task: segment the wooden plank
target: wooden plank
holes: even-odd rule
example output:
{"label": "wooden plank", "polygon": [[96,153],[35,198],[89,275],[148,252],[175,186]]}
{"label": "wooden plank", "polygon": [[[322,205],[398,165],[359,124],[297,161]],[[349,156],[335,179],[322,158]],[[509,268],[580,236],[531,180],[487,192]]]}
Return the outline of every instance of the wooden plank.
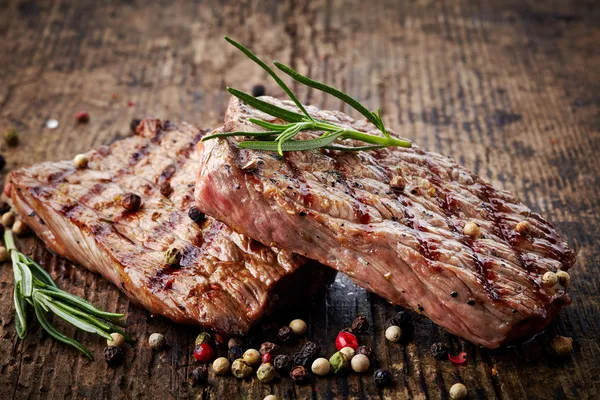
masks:
{"label": "wooden plank", "polygon": [[[48,253],[34,237],[19,244],[44,265],[63,287],[108,309],[128,313],[129,329],[138,340],[128,349],[126,364],[112,371],[101,359],[92,363],[50,339],[35,325],[25,342],[16,340],[12,303],[12,274],[7,264],[0,267],[0,355],[0,398],[261,398],[272,392],[280,398],[383,398],[446,399],[449,387],[459,380],[468,386],[471,398],[529,399],[600,398],[600,306],[600,247],[596,240],[600,235],[600,125],[599,121],[600,57],[597,44],[600,37],[600,10],[594,2],[574,1],[539,4],[527,1],[412,2],[341,0],[265,2],[240,1],[72,2],[57,0],[48,2],[8,1],[0,3],[0,52],[4,64],[0,72],[0,128],[15,126],[21,133],[21,144],[15,149],[1,148],[9,170],[40,161],[63,159],[127,135],[130,119],[149,115],[216,128],[222,118],[228,97],[223,90],[226,85],[249,90],[254,83],[265,83],[268,94],[280,94],[262,71],[221,41],[224,34],[233,36],[267,59],[279,59],[316,78],[337,85],[372,107],[381,106],[387,123],[426,148],[449,155],[500,187],[511,191],[556,224],[577,252],[577,267],[572,271],[573,303],[540,337],[521,345],[493,351],[481,349],[452,336],[425,319],[415,316],[413,339],[402,345],[391,345],[382,338],[386,321],[397,309],[341,277],[315,305],[274,318],[283,324],[292,314],[309,320],[309,334],[329,355],[334,351],[333,338],[359,311],[371,319],[371,331],[359,339],[376,350],[375,366],[389,368],[396,378],[393,388],[377,390],[370,375],[320,378],[300,387],[283,378],[267,386],[255,380],[240,382],[231,377],[210,377],[209,384],[191,389],[185,379],[195,364],[189,353],[198,328],[176,325],[139,309],[105,281]],[[436,340],[469,353],[469,364],[460,367],[432,358],[427,349]],[[573,357],[558,359],[549,355],[548,341],[558,333],[575,338]],[[336,99],[295,86],[305,101],[324,108],[342,108]],[[153,353],[144,343],[150,332],[164,332],[171,346],[165,352]],[[60,328],[82,340],[101,358],[104,341],[60,324]],[[72,115],[81,109],[91,112],[91,123],[77,126]],[[53,117],[61,123],[57,130],[46,129],[44,122]],[[285,349],[290,352],[300,347],[299,343]]]}

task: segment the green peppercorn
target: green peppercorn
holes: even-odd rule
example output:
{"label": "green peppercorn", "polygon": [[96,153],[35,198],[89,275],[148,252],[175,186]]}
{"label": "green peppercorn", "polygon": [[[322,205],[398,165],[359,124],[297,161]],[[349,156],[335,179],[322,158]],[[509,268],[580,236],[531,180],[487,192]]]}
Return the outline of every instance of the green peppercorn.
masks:
{"label": "green peppercorn", "polygon": [[349,360],[345,354],[341,352],[337,351],[329,360],[332,369],[334,373],[338,373],[349,367]]}
{"label": "green peppercorn", "polygon": [[242,359],[236,359],[232,364],[231,369],[232,373],[236,378],[240,379],[244,379],[248,377],[252,374],[252,368],[245,363]]}
{"label": "green peppercorn", "polygon": [[181,260],[182,256],[181,252],[179,249],[175,248],[171,248],[165,252],[165,257],[166,263],[170,265],[171,266],[178,266]]}
{"label": "green peppercorn", "polygon": [[4,133],[4,138],[5,142],[9,147],[13,147],[18,145],[19,141],[19,138],[18,131],[13,127],[6,129]]}
{"label": "green peppercorn", "polygon": [[275,370],[271,364],[269,363],[264,363],[266,364],[261,364],[257,371],[257,376],[260,381],[264,383],[268,383],[274,378],[275,374]]}
{"label": "green peppercorn", "polygon": [[195,346],[197,346],[203,343],[208,343],[211,341],[211,337],[210,333],[206,332],[201,332],[197,337],[195,341]]}

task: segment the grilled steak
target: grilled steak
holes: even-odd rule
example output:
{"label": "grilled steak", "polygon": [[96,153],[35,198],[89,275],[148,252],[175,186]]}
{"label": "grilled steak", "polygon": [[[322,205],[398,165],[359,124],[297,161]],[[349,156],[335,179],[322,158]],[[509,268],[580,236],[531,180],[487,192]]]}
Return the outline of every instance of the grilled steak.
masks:
{"label": "grilled steak", "polygon": [[[193,189],[198,163],[195,145],[204,132],[188,124],[175,125],[157,120],[144,120],[137,130],[137,135],[88,152],[89,166],[85,169],[75,169],[72,161],[42,163],[11,173],[13,203],[25,221],[53,251],[100,274],[123,290],[129,298],[156,314],[161,314],[177,322],[200,324],[224,333],[242,334],[281,298],[297,292],[308,296],[324,279],[324,267],[307,264],[303,257],[263,245],[233,231],[222,223],[196,212],[188,216],[188,211],[193,204]],[[124,209],[123,202],[128,192],[141,196],[141,207],[138,211]],[[293,293],[289,275],[305,284]],[[171,259],[167,261],[165,253],[171,249]]]}
{"label": "grilled steak", "polygon": [[[509,341],[540,331],[570,298],[565,287],[559,283],[550,287],[543,286],[541,280],[546,271],[568,270],[574,262],[574,255],[552,226],[509,193],[496,189],[449,158],[414,147],[410,149],[390,148],[358,153],[331,151],[290,152],[281,157],[274,153],[245,150],[236,147],[236,139],[228,138],[199,143],[201,159],[195,195],[199,209],[268,246],[278,246],[316,260],[347,274],[358,284],[393,303],[407,306],[423,314],[452,333],[489,348],[495,348]],[[246,121],[250,116],[279,122],[233,99],[230,103],[222,131],[254,131],[262,129]],[[373,128],[365,122],[359,122],[340,112],[324,111],[312,107],[308,110],[317,118],[367,131]],[[469,222],[477,224],[481,232],[472,236],[462,233]],[[267,101],[298,111],[289,103],[264,97]]]}

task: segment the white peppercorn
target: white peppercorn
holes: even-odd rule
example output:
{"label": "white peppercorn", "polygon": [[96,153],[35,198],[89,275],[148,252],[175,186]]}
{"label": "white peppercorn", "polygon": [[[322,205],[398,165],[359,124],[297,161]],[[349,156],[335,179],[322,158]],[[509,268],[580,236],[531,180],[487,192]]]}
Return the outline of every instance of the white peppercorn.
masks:
{"label": "white peppercorn", "polygon": [[542,277],[542,284],[545,286],[549,287],[553,286],[557,283],[558,279],[556,274],[551,271],[547,271]]}
{"label": "white peppercorn", "polygon": [[165,339],[164,335],[163,335],[159,333],[152,333],[149,338],[149,346],[154,350],[159,350],[163,348],[166,343],[166,339]]}
{"label": "white peppercorn", "polygon": [[454,400],[458,400],[463,399],[467,396],[467,389],[465,385],[461,383],[456,383],[451,387],[449,392],[450,398],[450,399]]}
{"label": "white peppercorn", "polygon": [[356,354],[351,360],[351,366],[352,370],[358,373],[362,373],[366,372],[369,368],[370,366],[370,362],[367,356],[366,356],[362,354]]}
{"label": "white peppercorn", "polygon": [[271,394],[267,395],[264,399],[265,400],[277,400],[277,397],[275,395]]}
{"label": "white peppercorn", "polygon": [[312,364],[311,369],[314,374],[318,376],[323,376],[327,375],[330,371],[331,367],[329,361],[325,358],[320,357],[322,358],[317,358]]}
{"label": "white peppercorn", "polygon": [[557,336],[551,341],[552,348],[556,355],[565,356],[571,353],[573,349],[573,339],[570,337],[561,336]]}
{"label": "white peppercorn", "polygon": [[556,274],[558,281],[562,286],[567,287],[568,287],[571,281],[570,275],[566,271],[559,270]]}
{"label": "white peppercorn", "polygon": [[125,341],[125,337],[121,334],[117,332],[115,332],[110,334],[110,335],[112,339],[108,340],[107,338],[107,346],[121,347],[124,343]]}
{"label": "white peppercorn", "polygon": [[385,335],[388,341],[395,343],[399,342],[402,336],[402,331],[400,327],[395,325],[392,325],[386,329]]}
{"label": "white peppercorn", "polygon": [[255,349],[247,349],[243,354],[242,358],[245,363],[251,367],[255,367],[261,364],[261,356],[259,352]]}
{"label": "white peppercorn", "polygon": [[18,219],[17,219],[13,225],[12,228],[13,233],[18,236],[24,236],[29,232],[29,228],[28,227],[22,220]]}
{"label": "white peppercorn", "polygon": [[307,330],[307,326],[306,322],[300,319],[296,319],[292,321],[289,325],[292,330],[296,335],[301,336],[305,334]]}
{"label": "white peppercorn", "polygon": [[480,226],[473,222],[469,222],[467,223],[466,223],[463,229],[463,234],[464,234],[473,238],[477,238],[480,234],[481,231]]}
{"label": "white peppercorn", "polygon": [[74,162],[74,166],[78,169],[83,169],[87,167],[89,161],[86,155],[84,154],[79,154],[77,155],[76,155],[73,161]]}
{"label": "white peppercorn", "polygon": [[224,375],[228,374],[231,368],[231,364],[229,360],[224,357],[220,357],[215,360],[214,361],[212,367],[215,374],[216,375]]}
{"label": "white peppercorn", "polygon": [[244,379],[248,377],[252,374],[252,368],[245,363],[242,359],[236,359],[232,364],[231,369],[234,376],[239,379]]}
{"label": "white peppercorn", "polygon": [[15,213],[11,211],[8,211],[2,215],[2,224],[7,228],[8,228],[12,227],[16,219]]}
{"label": "white peppercorn", "polygon": [[356,352],[352,347],[348,347],[348,346],[343,348],[339,351],[341,352],[350,360],[355,356]]}
{"label": "white peppercorn", "polygon": [[275,376],[275,370],[271,364],[269,363],[263,363],[265,364],[261,364],[257,371],[257,376],[260,381],[264,383],[269,383]]}

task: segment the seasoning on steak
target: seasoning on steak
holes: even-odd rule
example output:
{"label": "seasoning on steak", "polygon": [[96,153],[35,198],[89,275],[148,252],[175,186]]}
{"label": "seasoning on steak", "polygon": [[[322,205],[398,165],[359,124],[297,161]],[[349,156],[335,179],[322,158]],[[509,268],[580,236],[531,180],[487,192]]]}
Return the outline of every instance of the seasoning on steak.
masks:
{"label": "seasoning on steak", "polygon": [[[265,246],[233,231],[222,223],[208,217],[196,222],[187,215],[193,204],[193,189],[198,162],[195,144],[205,132],[186,124],[176,125],[156,120],[144,120],[137,128],[137,135],[88,152],[89,163],[87,169],[76,169],[71,161],[42,163],[11,173],[12,199],[22,218],[53,251],[100,274],[123,290],[129,298],[154,313],[163,315],[175,321],[202,325],[227,334],[242,334],[280,299],[296,298],[303,299],[325,279],[323,268],[308,264],[303,257]],[[125,209],[122,203],[124,196],[132,193],[140,197],[139,207]],[[176,265],[170,265],[168,254],[178,253]],[[301,282],[295,293],[289,279]],[[168,183],[172,190],[160,190]]]}
{"label": "seasoning on steak", "polygon": [[[574,261],[574,255],[552,226],[509,193],[496,189],[449,158],[414,147],[409,149],[389,148],[357,153],[326,150],[285,153],[283,158],[274,153],[239,149],[235,137],[200,143],[201,162],[195,193],[197,206],[201,211],[226,223],[235,230],[271,246],[277,246],[313,259],[347,274],[358,284],[393,303],[407,306],[423,314],[452,333],[489,348],[495,348],[505,343],[541,330],[570,298],[564,286],[543,287],[540,280],[545,272],[570,269]],[[247,121],[250,116],[280,123],[232,98],[221,131],[254,131],[262,129]],[[309,111],[317,118],[348,126],[361,131],[376,133],[376,129],[365,122],[359,122],[340,112],[324,111],[309,106]],[[263,97],[266,101],[295,110],[289,103]],[[476,223],[479,229],[471,229],[468,236],[462,232],[468,222]],[[530,229],[516,229],[517,224],[524,220]],[[242,167],[252,162],[257,166],[247,171]]]}

